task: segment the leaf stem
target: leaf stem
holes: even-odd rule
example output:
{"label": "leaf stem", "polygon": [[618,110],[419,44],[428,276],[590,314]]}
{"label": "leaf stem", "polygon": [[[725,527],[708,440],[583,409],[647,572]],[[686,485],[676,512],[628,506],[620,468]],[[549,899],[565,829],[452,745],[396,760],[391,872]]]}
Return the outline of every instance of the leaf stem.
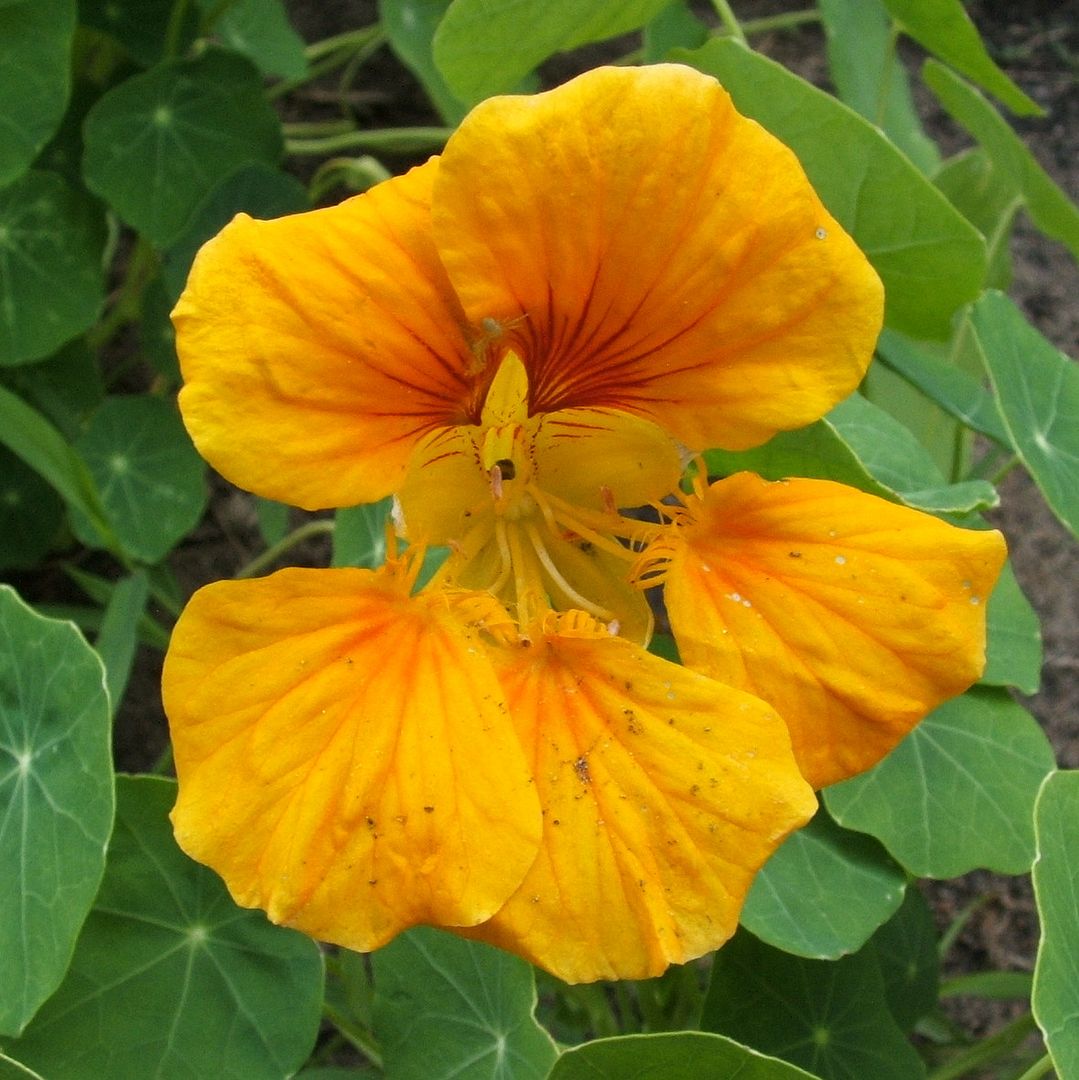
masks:
{"label": "leaf stem", "polygon": [[900,33],[898,25],[893,19],[890,24],[889,35],[879,75],[878,84],[875,123],[879,128],[884,126],[886,112],[890,96],[892,76],[897,56],[897,50],[898,38]]}
{"label": "leaf stem", "polygon": [[1039,1078],[1046,1076],[1054,1069],[1054,1063],[1050,1054],[1046,1053],[1018,1078],[1018,1080],[1039,1080]]}
{"label": "leaf stem", "polygon": [[269,101],[273,101],[358,58],[361,63],[382,45],[387,39],[380,26],[376,24],[326,39],[307,47],[304,54],[311,65],[305,74],[296,78],[285,80],[267,89],[266,96]]}
{"label": "leaf stem", "polygon": [[453,128],[435,127],[407,127],[381,129],[370,131],[352,131],[317,139],[286,139],[286,153],[299,156],[333,154],[348,150],[360,150],[376,153],[403,154],[436,150],[442,147],[453,132]]}
{"label": "leaf stem", "polygon": [[822,21],[820,11],[814,9],[809,9],[788,12],[744,21],[740,24],[745,37],[774,30],[795,29],[803,25]]}
{"label": "leaf stem", "polygon": [[334,519],[320,518],[303,524],[251,560],[235,574],[235,578],[247,578],[256,576],[297,545],[313,537],[332,533],[335,527]]}
{"label": "leaf stem", "polygon": [[191,0],[175,0],[170,11],[165,37],[163,52],[163,58],[167,60],[175,58],[179,53],[183,27]]}
{"label": "leaf stem", "polygon": [[381,1070],[383,1065],[382,1057],[378,1046],[371,1033],[354,1023],[341,1012],[328,1003],[323,1003],[323,1016],[331,1022],[344,1039],[348,1042],[367,1058],[375,1068]]}
{"label": "leaf stem", "polygon": [[927,1080],[954,1080],[983,1069],[988,1065],[1006,1057],[1019,1047],[1036,1028],[1036,1024],[1031,1013],[1025,1013],[988,1038],[971,1047],[928,1075]]}
{"label": "leaf stem", "polygon": [[116,293],[112,306],[104,317],[87,332],[85,341],[89,349],[94,352],[100,351],[121,327],[136,320],[140,315],[142,294],[155,275],[157,268],[157,255],[148,241],[139,235],[132,248],[125,277]]}
{"label": "leaf stem", "polygon": [[729,35],[746,45],[746,34],[730,6],[728,0],[712,0],[713,6],[723,26]]}

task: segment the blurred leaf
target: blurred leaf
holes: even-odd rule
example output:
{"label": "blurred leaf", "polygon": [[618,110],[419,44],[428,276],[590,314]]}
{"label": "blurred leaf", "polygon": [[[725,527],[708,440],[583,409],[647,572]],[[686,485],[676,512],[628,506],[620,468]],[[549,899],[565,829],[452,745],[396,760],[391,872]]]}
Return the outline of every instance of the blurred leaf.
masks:
{"label": "blurred leaf", "polygon": [[988,685],[1013,686],[1025,694],[1032,695],[1038,691],[1043,657],[1039,618],[1020,588],[1009,561],[1005,566],[989,600],[987,612],[987,663],[981,682]]}
{"label": "blurred leaf", "polygon": [[212,1077],[233,1080],[278,1080],[296,1071],[309,1055],[318,1030],[322,966],[317,944],[300,934],[270,925],[261,912],[239,910],[216,874],[188,859],[176,846],[167,815],[175,800],[176,784],[163,778],[117,778],[117,820],[101,890],[80,937],[67,979],[9,1051],[53,1080],[144,1080],[148,1077]]}
{"label": "blurred leaf", "polygon": [[[79,0],[79,16],[82,23],[111,35],[137,63],[148,68],[164,59],[166,39],[175,0]],[[193,41],[198,31],[197,13],[193,6],[186,6],[176,44],[178,52],[183,53]]]}
{"label": "blurred leaf", "polygon": [[0,446],[0,569],[28,569],[34,567],[50,548],[64,516],[63,503],[49,485],[34,471],[4,446]]}
{"label": "blurred leaf", "polygon": [[552,1039],[535,1020],[536,990],[531,967],[519,958],[490,946],[427,927],[417,927],[400,935],[371,956],[376,987],[375,1026],[387,1075],[399,1080],[522,1080],[546,1078],[557,1053]]}
{"label": "blurred leaf", "polygon": [[[95,610],[98,618],[92,622],[82,616],[76,619],[77,609],[69,617],[79,625],[99,632],[103,621],[103,609],[108,607],[117,584],[107,579],[80,569],[68,563],[62,567],[66,575],[89,597],[99,606]],[[168,646],[169,636],[162,626],[145,612],[139,621],[140,640],[163,652]],[[156,597],[156,590],[151,578],[150,594]],[[181,606],[179,602],[172,609],[177,609]]]}
{"label": "blurred leaf", "polygon": [[936,144],[925,135],[913,103],[906,68],[894,55],[895,44],[891,31],[891,20],[881,0],[820,0],[819,6],[825,29],[829,70],[841,100],[870,122],[880,127],[893,143],[901,149],[922,172],[931,173],[941,160]]}
{"label": "blurred leaf", "polygon": [[170,61],[129,79],[107,92],[90,110],[84,128],[84,174],[88,187],[107,201],[120,217],[159,247],[167,247],[177,240],[202,199],[231,171],[254,160],[274,164],[282,155],[281,123],[265,99],[260,73],[244,59],[219,49],[210,49],[195,59]]}
{"label": "blurred leaf", "polygon": [[938,997],[940,967],[934,918],[921,892],[913,885],[907,888],[902,904],[893,917],[876,931],[872,940],[884,982],[886,1001],[890,1012],[902,1030],[910,1031],[918,1021],[935,1007]]}
{"label": "blurred leaf", "polygon": [[1033,868],[1033,881],[1042,934],[1034,976],[1033,1012],[1043,1033],[1058,1074],[1061,1078],[1079,1076],[1079,887],[1079,770],[1051,773],[1039,793],[1036,809],[1036,824],[1038,856]]}
{"label": "blurred leaf", "polygon": [[873,770],[824,790],[825,804],[842,825],[877,837],[901,864],[918,877],[949,878],[983,867],[1005,874],[1026,873],[1034,857],[1033,806],[1038,787],[1055,762],[1045,734],[1030,714],[1003,691],[977,687],[935,709]]}
{"label": "blurred leaf", "polygon": [[673,48],[697,49],[707,41],[709,34],[708,26],[700,21],[684,0],[674,0],[644,26],[642,62],[646,64],[663,62]]}
{"label": "blurred leaf", "polygon": [[7,384],[40,410],[69,439],[74,439],[83,428],[89,416],[104,398],[104,388],[95,358],[82,339],[76,339],[48,359],[10,369],[4,374]]}
{"label": "blurred leaf", "polygon": [[974,307],[971,319],[995,392],[997,404],[1013,446],[1055,514],[1073,533],[1079,535],[1079,368],[1033,328],[1010,299],[998,292],[988,292]]}
{"label": "blurred leaf", "polygon": [[1044,110],[1021,90],[996,64],[987,53],[979,34],[959,0],[884,0],[885,4],[903,31],[932,53],[994,95],[1018,115],[1044,115]]}
{"label": "blurred leaf", "polygon": [[[95,414],[77,445],[94,478],[109,517],[126,552],[146,563],[157,563],[199,521],[206,504],[205,465],[194,448],[173,403],[151,396],[109,397]],[[82,542],[93,547],[100,543],[92,528],[76,514],[73,519],[74,530]]]}
{"label": "blurred leaf", "polygon": [[671,0],[593,0],[585,5],[578,0],[548,0],[540,6],[532,0],[505,0],[494,6],[487,0],[452,0],[435,34],[433,44],[434,59],[452,93],[469,105],[491,95],[508,91],[525,75],[552,54],[640,29],[665,7]]}
{"label": "blurred leaf", "polygon": [[268,546],[273,546],[282,540],[287,533],[290,508],[285,504],[260,497],[255,497],[255,507],[260,533],[264,542]]}
{"label": "blurred leaf", "polygon": [[742,930],[715,955],[712,979],[703,1010],[702,1026],[792,1062],[826,1080],[846,1080],[871,1077],[875,1080],[920,1080],[925,1074],[921,1060],[902,1034],[888,1009],[881,971],[872,946],[835,961],[805,959],[774,949]]}
{"label": "blurred leaf", "polygon": [[377,502],[338,510],[335,515],[332,565],[336,567],[349,566],[372,568],[379,566],[385,561],[386,549],[386,527],[392,507],[392,497],[387,497]]}
{"label": "blurred leaf", "polygon": [[276,75],[291,79],[302,78],[307,71],[304,42],[293,28],[281,0],[233,0],[222,8],[221,0],[198,0],[199,6],[206,16],[220,10],[220,16],[212,26],[212,32],[225,46],[251,59],[265,75]]}
{"label": "blurred leaf", "polygon": [[170,296],[166,288],[163,274],[156,277],[143,294],[140,322],[140,341],[143,353],[156,372],[163,377],[166,387],[177,388],[182,382],[175,345],[175,331],[170,318],[171,311],[175,304],[175,297]]}
{"label": "blurred leaf", "polygon": [[684,61],[721,80],[740,111],[756,119],[795,151],[823,202],[864,251],[886,284],[886,324],[916,337],[945,338],[950,334],[952,312],[977,295],[985,274],[985,244],[978,232],[881,132],[843,104],[772,61],[729,39],[715,39],[696,52],[677,55]]}
{"label": "blurred leaf", "polygon": [[988,154],[995,168],[1010,178],[1024,197],[1026,208],[1035,225],[1048,236],[1066,245],[1079,260],[1079,209],[1042,169],[1023,142],[985,98],[951,71],[929,59],[923,69],[923,78],[948,113],[969,132]]}
{"label": "blurred leaf", "polygon": [[24,0],[0,5],[0,100],[3,104],[2,128],[3,136],[0,140],[0,186],[14,180],[24,172],[59,126],[66,107],[70,85],[70,52],[76,24],[76,0]]}
{"label": "blurred leaf", "polygon": [[379,0],[379,13],[381,22],[393,50],[401,61],[419,80],[444,121],[456,126],[468,111],[467,107],[450,89],[434,61],[432,41],[436,30],[452,0]]}
{"label": "blurred leaf", "polygon": [[87,198],[53,174],[33,170],[0,191],[0,365],[15,365],[47,356],[95,322],[104,298],[104,277],[101,263],[106,231],[100,214]]}
{"label": "blurred leaf", "polygon": [[550,1074],[549,1080],[734,1080],[815,1080],[809,1073],[786,1062],[767,1056],[719,1035],[694,1031],[630,1035],[597,1040],[563,1051]]}
{"label": "blurred leaf", "polygon": [[94,644],[95,649],[105,665],[107,687],[113,716],[118,710],[126,688],[137,645],[139,627],[148,597],[149,587],[145,572],[139,570],[117,582],[105,610],[101,628]]}
{"label": "blurred leaf", "polygon": [[0,795],[0,912],[0,948],[4,973],[0,988],[0,1032],[17,1035],[64,978],[78,935],[101,881],[114,807],[108,701],[101,662],[72,625],[43,618],[26,605],[9,586],[0,586]]}
{"label": "blurred leaf", "polygon": [[170,299],[174,302],[183,290],[192,262],[200,247],[220,231],[238,213],[243,212],[260,219],[270,219],[309,209],[306,189],[293,177],[263,163],[253,163],[241,167],[221,180],[199,205],[179,236],[164,254],[163,277]]}

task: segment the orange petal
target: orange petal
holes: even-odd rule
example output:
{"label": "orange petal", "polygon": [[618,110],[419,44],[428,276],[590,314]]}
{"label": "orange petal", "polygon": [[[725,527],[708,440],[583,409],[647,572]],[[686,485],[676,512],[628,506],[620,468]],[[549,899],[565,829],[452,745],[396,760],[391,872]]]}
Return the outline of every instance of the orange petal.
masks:
{"label": "orange petal", "polygon": [[377,500],[396,488],[416,439],[436,425],[461,421],[469,401],[468,366],[474,362],[462,328],[463,316],[430,240],[430,189],[438,164],[434,161],[335,207],[265,222],[240,215],[201,250],[174,315],[185,386],[179,395],[184,419],[200,452],[230,480],[259,494],[311,509]]}
{"label": "orange petal", "polygon": [[791,150],[734,109],[726,92],[712,79],[681,65],[596,69],[559,88],[533,97],[493,97],[476,108],[448,142],[435,183],[432,214],[435,238],[446,269],[473,324],[501,326],[530,369],[531,413],[575,406],[605,406],[630,411],[654,421],[689,446],[741,449],[814,420],[854,388],[866,369],[882,320],[883,290],[867,260],[822,206]]}
{"label": "orange petal", "polygon": [[697,520],[671,538],[664,596],[684,663],[768,700],[788,723],[798,763],[814,787],[824,786],[873,766],[933,707],[971,686],[984,668],[985,604],[1006,555],[1000,533],[959,529],[931,516],[829,481],[801,479],[770,483],[746,472],[712,484],[694,513]]}
{"label": "orange petal", "polygon": [[600,630],[574,631],[580,613],[572,613],[561,621],[572,628],[505,651],[500,672],[510,711],[531,766],[544,812],[544,835],[539,855],[518,891],[492,919],[467,933],[516,952],[568,982],[648,977],[718,947],[734,932],[744,896],[757,869],[788,833],[811,817],[816,801],[797,771],[783,724],[763,702],[653,656]]}
{"label": "orange petal", "polygon": [[491,665],[476,635],[451,619],[441,596],[408,598],[388,575],[361,570],[316,571],[292,569],[261,580],[217,583],[204,588],[190,601],[175,630],[164,673],[164,698],[172,729],[179,786],[174,822],[178,841],[188,854],[220,872],[239,904],[264,908],[272,920],[354,949],[371,950],[411,924],[472,925],[490,916],[517,886],[535,855],[541,826],[537,798]]}

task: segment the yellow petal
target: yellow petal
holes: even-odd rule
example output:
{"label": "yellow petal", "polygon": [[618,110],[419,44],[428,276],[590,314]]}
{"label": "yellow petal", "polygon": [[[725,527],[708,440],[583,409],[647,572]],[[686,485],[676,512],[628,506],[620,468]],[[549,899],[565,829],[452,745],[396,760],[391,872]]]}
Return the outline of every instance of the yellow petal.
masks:
{"label": "yellow petal", "polygon": [[814,788],[829,784],[872,766],[933,707],[971,686],[984,668],[985,604],[1006,555],[1001,534],[958,529],[931,516],[828,481],[802,479],[771,483],[746,472],[711,485],[696,510],[697,521],[671,538],[664,596],[684,663],[769,701],[787,722],[799,764]]}
{"label": "yellow petal", "polygon": [[812,816],[816,801],[797,771],[783,724],[763,702],[652,656],[625,640],[609,637],[575,613],[562,617],[563,630],[504,652],[500,678],[533,774],[545,817],[540,854],[519,889],[495,917],[467,933],[511,950],[567,981],[648,977],[718,947],[734,932],[743,899],[755,872],[785,836]]}
{"label": "yellow petal", "polygon": [[429,238],[430,187],[438,164],[434,161],[332,208],[264,222],[240,215],[201,250],[174,315],[185,386],[179,397],[184,419],[200,452],[228,479],[261,495],[313,509],[375,500],[395,490],[416,440],[435,426],[465,419],[472,391],[467,369],[474,362],[463,329],[463,316]]}
{"label": "yellow petal", "polygon": [[293,569],[260,580],[212,584],[195,595],[177,625],[164,670],[164,697],[173,736],[180,791],[173,820],[180,847],[221,874],[239,904],[264,908],[273,920],[356,950],[371,950],[412,924],[471,925],[489,917],[517,886],[534,857],[540,832],[539,805],[496,678],[477,635],[452,619],[441,595],[408,598],[388,576],[361,570],[314,571]]}
{"label": "yellow petal", "polygon": [[690,447],[745,448],[816,419],[853,389],[866,369],[881,323],[884,293],[872,267],[819,201],[792,152],[736,110],[715,80],[679,65],[649,67],[596,69],[544,95],[490,98],[469,115],[447,145],[435,183],[432,214],[435,238],[446,269],[473,324],[506,327],[497,345],[510,341],[529,369],[531,414],[577,406],[618,408],[651,419]]}

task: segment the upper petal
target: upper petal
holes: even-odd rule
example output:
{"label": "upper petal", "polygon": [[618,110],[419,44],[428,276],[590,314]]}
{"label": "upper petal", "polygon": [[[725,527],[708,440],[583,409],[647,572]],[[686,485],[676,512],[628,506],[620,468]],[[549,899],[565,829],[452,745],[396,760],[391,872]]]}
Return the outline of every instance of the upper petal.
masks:
{"label": "upper petal", "polygon": [[200,452],[228,479],[259,494],[311,509],[377,500],[396,488],[417,438],[436,425],[461,421],[470,401],[469,365],[474,362],[465,333],[463,316],[430,240],[430,189],[438,164],[436,160],[334,207],[270,221],[256,221],[241,214],[201,250],[173,316],[185,385],[179,396],[184,419]]}
{"label": "upper petal", "polygon": [[818,788],[871,767],[934,706],[970,687],[984,668],[985,604],[1006,555],[1001,534],[959,529],[931,516],[829,481],[800,479],[771,483],[743,472],[710,486],[696,512],[697,520],[664,543],[670,556],[665,585],[666,604],[684,663],[768,700],[787,722],[802,773]]}
{"label": "upper petal", "polygon": [[572,626],[587,621],[572,613],[561,620],[572,627],[503,652],[500,672],[511,714],[526,752],[543,808],[544,833],[539,855],[516,893],[492,919],[467,933],[512,950],[568,981],[648,977],[718,947],[734,932],[744,896],[757,869],[788,833],[812,816],[816,800],[798,773],[783,724],[763,702],[651,655],[624,640]]}
{"label": "upper petal", "polygon": [[259,580],[211,584],[195,595],[178,622],[165,666],[163,692],[172,732],[180,791],[174,817],[177,840],[188,854],[219,872],[240,904],[264,908],[272,920],[351,948],[368,951],[415,922],[468,926],[489,917],[516,887],[535,855],[541,825],[537,799],[490,663],[475,633],[457,622],[440,596],[408,598],[387,576],[361,570],[311,571],[293,569]]}
{"label": "upper petal", "polygon": [[610,406],[646,416],[692,447],[744,448],[817,418],[856,386],[869,361],[882,318],[882,287],[866,259],[818,200],[793,153],[755,123],[736,113],[726,92],[712,78],[678,65],[596,69],[553,91],[531,97],[494,97],[475,108],[446,146],[434,191],[433,222],[438,250],[472,323],[496,327],[528,363],[532,413],[574,406]]}

